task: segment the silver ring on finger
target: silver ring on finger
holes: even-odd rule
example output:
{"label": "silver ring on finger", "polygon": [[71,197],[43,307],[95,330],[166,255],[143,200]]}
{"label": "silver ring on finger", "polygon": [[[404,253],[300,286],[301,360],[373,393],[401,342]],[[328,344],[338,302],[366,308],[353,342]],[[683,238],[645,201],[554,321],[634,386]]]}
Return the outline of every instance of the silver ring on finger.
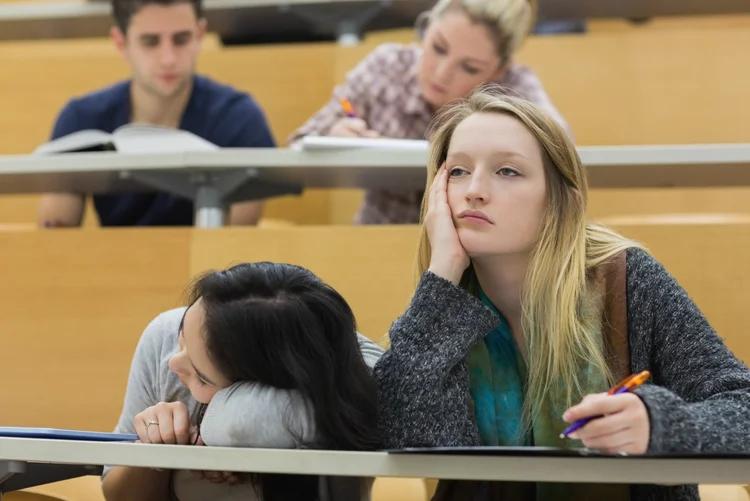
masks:
{"label": "silver ring on finger", "polygon": [[148,428],[152,425],[157,425],[159,424],[158,421],[154,420],[150,420],[146,422],[146,431],[148,431]]}

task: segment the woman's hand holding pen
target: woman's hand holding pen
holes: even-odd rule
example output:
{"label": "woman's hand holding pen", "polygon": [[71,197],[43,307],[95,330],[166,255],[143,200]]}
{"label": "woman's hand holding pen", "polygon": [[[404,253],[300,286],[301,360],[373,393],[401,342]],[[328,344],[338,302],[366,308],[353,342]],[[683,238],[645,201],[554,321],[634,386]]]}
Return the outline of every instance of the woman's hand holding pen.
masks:
{"label": "woman's hand holding pen", "polygon": [[359,118],[346,117],[337,121],[331,128],[328,133],[329,136],[344,137],[378,138],[380,135],[377,131],[370,130],[366,122]]}
{"label": "woman's hand holding pen", "polygon": [[346,116],[335,123],[328,132],[328,136],[346,137],[376,138],[381,136],[378,132],[369,129],[368,125],[365,121],[358,117],[356,111],[350,102],[345,98],[340,98],[339,101],[341,105],[342,109]]}
{"label": "woman's hand holding pen", "polygon": [[587,395],[579,404],[572,407],[565,412],[563,416],[564,421],[572,423],[580,419],[602,416],[589,422],[574,432],[570,434],[570,438],[581,440],[585,447],[611,453],[643,454],[647,451],[650,439],[650,422],[648,412],[643,401],[634,393],[625,393],[614,395],[603,393]]}
{"label": "woman's hand holding pen", "polygon": [[433,273],[458,285],[464,270],[468,267],[470,260],[460,241],[452,216],[452,211],[447,198],[448,173],[446,166],[442,165],[438,170],[429,191],[428,210],[425,217],[424,224],[431,247],[431,261],[428,269]]}

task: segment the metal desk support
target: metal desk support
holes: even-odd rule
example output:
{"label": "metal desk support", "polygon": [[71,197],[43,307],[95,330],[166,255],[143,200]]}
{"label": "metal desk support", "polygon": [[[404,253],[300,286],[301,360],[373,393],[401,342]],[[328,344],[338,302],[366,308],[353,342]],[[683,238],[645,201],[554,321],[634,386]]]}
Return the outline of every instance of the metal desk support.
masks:
{"label": "metal desk support", "polygon": [[184,174],[169,173],[126,171],[120,173],[121,178],[135,180],[150,187],[192,200],[195,206],[195,228],[217,228],[223,226],[225,213],[230,203],[256,200],[280,195],[301,194],[303,190],[302,184],[276,182],[261,179],[257,168],[249,168],[237,171],[218,171],[210,174],[198,173],[185,177]]}
{"label": "metal desk support", "polygon": [[358,44],[367,25],[392,3],[392,0],[380,0],[372,6],[358,5],[343,9],[339,6],[328,8],[323,8],[319,6],[283,4],[278,7],[280,11],[295,15],[313,26],[318,33],[334,33],[340,45],[349,46]]}
{"label": "metal desk support", "polygon": [[4,487],[8,480],[12,478],[14,474],[23,473],[26,471],[26,463],[18,461],[0,461],[0,498],[1,500],[4,491]]}
{"label": "metal desk support", "polygon": [[0,498],[5,493],[74,478],[91,475],[100,475],[102,471],[102,466],[73,464],[57,464],[21,461],[8,461],[0,460]]}

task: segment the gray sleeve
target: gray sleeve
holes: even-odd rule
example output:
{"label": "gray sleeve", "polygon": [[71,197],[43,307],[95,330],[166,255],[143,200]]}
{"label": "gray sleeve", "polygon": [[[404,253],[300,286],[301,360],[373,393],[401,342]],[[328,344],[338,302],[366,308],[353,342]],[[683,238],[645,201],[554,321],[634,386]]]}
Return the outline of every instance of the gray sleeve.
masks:
{"label": "gray sleeve", "polygon": [[384,350],[374,342],[361,334],[357,332],[360,350],[367,366],[372,370],[377,362],[382,357]]}
{"label": "gray sleeve", "polygon": [[[295,391],[283,390],[254,383],[241,382],[219,391],[212,399],[205,413],[201,427],[201,434],[205,443],[210,446],[276,448],[293,448],[315,440],[315,428],[312,410],[302,396]],[[370,340],[358,333],[360,349],[366,364],[372,368],[383,353],[382,349]]]}
{"label": "gray sleeve", "polygon": [[[750,451],[750,371],[729,350],[685,291],[660,263],[643,251],[631,250],[628,254],[627,269],[629,328],[637,332],[652,332],[652,338],[634,339],[631,346],[632,358],[650,359],[653,384],[644,385],[636,391],[645,404],[649,413],[651,432],[649,450],[653,452],[671,452]],[[650,351],[650,356],[638,350]]]}
{"label": "gray sleeve", "polygon": [[303,397],[294,390],[283,390],[254,383],[240,382],[221,390],[215,394],[207,408],[201,426],[201,435],[207,446],[275,448],[294,448],[313,441],[315,434],[313,414]]}
{"label": "gray sleeve", "polygon": [[389,331],[391,347],[376,364],[374,373],[379,389],[380,426],[386,448],[456,446],[479,445],[479,436],[470,407],[470,397],[465,357],[471,347],[498,325],[499,320],[494,313],[466,291],[427,271],[422,277],[410,305],[403,316],[396,320]]}
{"label": "gray sleeve", "polygon": [[[117,424],[114,429],[114,433],[126,433],[135,434],[134,419],[137,414],[159,402],[159,361],[166,320],[166,314],[160,314],[145,329],[137,345],[131,364],[123,407]],[[105,466],[102,478],[106,475],[111,468]]]}

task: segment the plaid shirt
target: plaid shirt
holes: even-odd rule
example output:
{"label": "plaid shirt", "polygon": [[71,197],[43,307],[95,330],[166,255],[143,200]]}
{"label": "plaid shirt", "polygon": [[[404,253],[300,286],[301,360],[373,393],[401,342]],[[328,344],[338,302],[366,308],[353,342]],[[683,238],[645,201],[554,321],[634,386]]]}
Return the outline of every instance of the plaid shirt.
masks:
{"label": "plaid shirt", "polygon": [[[326,135],[332,126],[345,115],[340,104],[340,98],[345,98],[351,102],[359,117],[366,121],[371,129],[386,137],[409,139],[424,139],[433,114],[421,94],[418,77],[421,48],[416,44],[407,45],[388,43],[377,47],[348,74],[345,84],[335,87],[331,100],[288,138],[290,143],[306,135]],[[414,224],[419,222],[421,201],[424,192],[367,190],[365,194],[365,200],[356,217],[356,222],[363,224]],[[539,106],[569,130],[567,125],[548,97],[535,73],[529,68],[514,64],[505,73],[499,83],[509,91]]]}

